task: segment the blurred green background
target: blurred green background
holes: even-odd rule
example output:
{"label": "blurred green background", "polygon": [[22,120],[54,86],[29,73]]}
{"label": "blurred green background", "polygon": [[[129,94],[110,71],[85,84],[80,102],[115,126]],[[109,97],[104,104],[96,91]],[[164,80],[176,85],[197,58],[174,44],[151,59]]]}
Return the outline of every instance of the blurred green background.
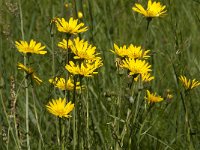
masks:
{"label": "blurred green background", "polygon": [[[0,149],[17,149],[11,132],[12,122],[9,116],[10,112],[11,88],[11,75],[14,79],[15,85],[15,90],[17,94],[17,107],[16,112],[19,119],[19,130],[22,143],[22,149],[26,148],[25,117],[25,98],[24,87],[20,85],[23,79],[23,73],[17,70],[17,62],[23,62],[23,56],[17,50],[15,46],[15,42],[23,39],[29,41],[33,39],[41,43],[46,46],[47,54],[43,56],[35,56],[31,58],[31,64],[35,69],[39,77],[43,80],[43,84],[35,88],[35,95],[39,126],[44,140],[43,143],[38,132],[33,106],[33,101],[30,105],[30,131],[31,149],[59,149],[56,145],[56,119],[45,110],[45,106],[50,99],[56,97],[60,92],[55,93],[47,80],[53,76],[52,65],[52,54],[55,53],[56,72],[63,69],[61,65],[62,56],[60,56],[60,50],[57,46],[57,42],[61,41],[64,36],[56,31],[55,27],[51,26],[50,21],[55,17],[63,17],[67,19],[72,16],[77,19],[77,12],[82,11],[84,17],[80,20],[88,26],[89,30],[79,36],[87,40],[92,44],[95,45],[103,58],[104,66],[99,69],[99,74],[89,80],[88,95],[84,95],[89,99],[90,124],[89,126],[90,132],[89,136],[90,149],[140,149],[144,150],[183,149],[192,149],[189,145],[193,144],[193,149],[200,150],[200,99],[199,88],[194,89],[187,96],[186,100],[191,132],[191,143],[188,143],[185,128],[185,116],[180,93],[183,89],[176,77],[182,75],[200,80],[200,1],[196,0],[161,0],[162,4],[166,5],[167,13],[166,17],[153,19],[150,24],[148,31],[147,28],[147,20],[141,15],[131,10],[136,2],[146,5],[146,0],[79,0],[70,1],[64,0],[57,1],[53,0],[0,0],[0,97],[1,101],[0,110]],[[174,95],[172,100],[163,102],[152,108],[150,112],[146,114],[141,112],[135,122],[127,126],[128,131],[125,135],[124,143],[120,146],[116,146],[120,139],[116,138],[114,125],[116,121],[118,126],[117,132],[121,133],[124,126],[128,110],[134,109],[134,105],[130,104],[131,95],[126,75],[118,75],[115,63],[115,55],[108,50],[113,49],[114,42],[119,46],[132,44],[141,45],[145,49],[151,49],[151,62],[155,78],[156,79],[146,86],[162,96],[168,91]],[[66,143],[68,149],[72,148],[71,130],[69,130]],[[81,143],[87,143],[84,132],[80,135]],[[120,107],[117,101],[119,93],[122,101]],[[85,113],[84,111],[79,115],[84,120]],[[121,112],[120,118],[117,119],[119,108]],[[68,8],[64,7],[67,2],[69,4]],[[84,130],[84,121],[81,124]],[[79,149],[88,149],[83,146]],[[30,99],[33,97],[30,91]],[[141,96],[144,97],[145,93],[144,91]],[[141,110],[146,109],[142,105]],[[82,109],[85,108],[83,103]],[[129,141],[131,136],[132,142]]]}

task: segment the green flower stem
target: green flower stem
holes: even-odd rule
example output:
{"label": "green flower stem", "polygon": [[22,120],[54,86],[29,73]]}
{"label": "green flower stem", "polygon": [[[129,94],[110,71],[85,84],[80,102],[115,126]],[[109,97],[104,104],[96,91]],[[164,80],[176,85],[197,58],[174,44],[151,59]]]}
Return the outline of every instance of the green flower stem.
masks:
{"label": "green flower stem", "polygon": [[187,99],[188,91],[185,90],[184,93],[185,97],[184,97],[182,92],[180,92],[182,102],[185,114],[185,123],[187,135],[187,140],[189,145],[189,149],[192,150],[194,149],[193,142],[191,140],[191,125],[189,120],[188,111],[186,103]]}
{"label": "green flower stem", "polygon": [[[77,133],[76,126],[76,108],[73,112],[73,150],[77,149],[76,148],[76,131]],[[73,97],[73,102],[75,105],[76,107],[76,99],[75,101],[76,95],[76,76],[74,76],[74,82]]]}
{"label": "green flower stem", "polygon": [[[67,46],[66,53],[67,51],[66,56],[66,64],[69,64],[69,51],[68,47],[70,35],[68,33],[67,35],[66,38],[67,36],[66,42],[67,40]],[[70,100],[70,91],[68,90],[69,91],[65,90],[65,97],[68,99],[66,100]],[[66,85],[64,86],[67,86],[67,81],[69,78],[69,72],[67,72],[66,79],[65,80],[66,82],[65,83]],[[68,96],[66,96],[66,95],[67,95]]]}
{"label": "green flower stem", "polygon": [[62,141],[62,150],[65,150],[65,134],[64,136],[65,132],[65,124],[63,123],[63,119],[62,121],[62,137],[61,135]]}
{"label": "green flower stem", "polygon": [[[25,115],[26,123],[26,131],[27,145],[27,149],[30,150],[30,146],[29,133],[29,97],[28,84],[28,80],[29,79],[25,78],[25,91],[26,97],[25,95],[26,99],[26,105],[25,103],[26,112],[26,117]],[[26,57],[24,57],[24,64],[26,67]],[[26,76],[26,73],[23,74]]]}
{"label": "green flower stem", "polygon": [[[54,40],[54,25],[52,22],[50,30],[51,38],[51,42],[52,56],[52,74],[54,80],[56,76],[55,69],[55,55]],[[56,124],[56,130],[57,142],[60,143],[59,134],[58,127]],[[55,9],[53,4],[51,9],[52,11],[52,15],[54,18],[55,14],[54,16],[55,12]],[[54,85],[53,90],[54,95],[56,93],[56,89]]]}
{"label": "green flower stem", "polygon": [[74,10],[74,16],[76,19],[78,15],[77,14],[78,10],[77,9],[76,1],[78,0],[73,0],[73,4],[75,12]]}
{"label": "green flower stem", "polygon": [[[124,124],[123,129],[120,136],[121,141],[120,142],[120,147],[124,146],[123,145],[124,138],[127,133],[127,132],[129,128],[130,121],[132,117],[133,112],[132,114],[133,111],[129,109],[128,109],[125,123]],[[132,105],[132,109],[133,107],[135,105]]]}
{"label": "green flower stem", "polygon": [[59,117],[59,132],[60,130],[59,136],[60,146],[60,150],[65,150],[64,139],[64,126],[62,118]]}
{"label": "green flower stem", "polygon": [[[29,116],[28,118],[29,114],[29,100],[28,85],[28,80],[26,77],[25,82],[25,93],[26,97],[25,95],[26,102],[25,106],[26,110],[26,118],[25,116],[26,122],[26,135],[27,149],[30,150],[30,146],[29,133]],[[22,37],[22,40],[24,40],[24,32],[23,17],[21,5],[21,0],[19,0],[18,3],[19,3],[20,19],[20,25]],[[27,56],[24,56],[24,63],[25,67],[27,62],[26,57]],[[26,74],[24,71],[24,76],[26,76]]]}
{"label": "green flower stem", "polygon": [[134,124],[138,115],[140,103],[140,97],[143,87],[141,76],[140,75],[137,85],[137,91],[136,96],[137,94],[136,101],[137,101],[136,104],[135,112],[134,116],[132,124],[133,123]]}
{"label": "green flower stem", "polygon": [[90,145],[89,134],[89,90],[88,92],[89,88],[89,81],[88,80],[90,79],[87,78],[87,88],[86,103],[86,129],[87,139],[87,143],[88,149],[90,149]]}
{"label": "green flower stem", "polygon": [[148,30],[150,23],[152,20],[151,16],[150,18],[149,16],[147,19],[147,26],[146,30]]}
{"label": "green flower stem", "polygon": [[36,100],[33,86],[32,84],[32,91],[33,103],[34,111],[35,115],[36,123],[40,137],[40,138],[42,142],[43,147],[44,146],[44,142],[42,134],[38,120],[38,118],[36,106],[35,102]]}
{"label": "green flower stem", "polygon": [[[81,136],[82,126],[80,125],[78,126],[77,127],[77,133],[78,133],[77,137],[78,135],[77,139],[77,143],[78,149],[85,149],[83,147],[84,143],[83,145],[83,140],[81,138],[83,137]],[[79,95],[79,99],[82,99],[80,100],[84,99],[83,94],[84,87],[83,86],[83,79],[82,81],[83,77],[83,76],[78,75],[78,76],[80,83],[80,87],[81,89],[80,90],[81,94]],[[78,112],[77,113],[77,120],[81,122],[83,119],[81,117],[81,113],[83,112],[80,111]],[[81,101],[77,101],[77,107],[79,110],[81,103]]]}
{"label": "green flower stem", "polygon": [[[51,43],[52,55],[52,67],[53,77],[55,77],[55,55],[54,42],[54,38],[52,33],[51,39]],[[54,89],[55,89],[55,88],[54,87]]]}
{"label": "green flower stem", "polygon": [[73,123],[72,121],[73,125],[73,150],[76,150],[76,113],[74,109],[73,114]]}
{"label": "green flower stem", "polygon": [[[118,75],[117,73],[118,77],[118,84],[119,90],[118,88],[119,92],[117,100],[117,105],[116,110],[117,108],[116,112],[118,112],[116,114],[117,118],[121,118],[121,114],[120,116],[121,112],[121,104],[122,90],[122,81],[121,77],[123,76],[120,75],[119,68],[118,71]],[[119,135],[119,129],[120,121],[119,121],[115,118],[114,122],[114,126],[116,129],[116,134]],[[120,142],[116,141],[115,146],[116,149],[121,149],[118,147],[123,144],[122,142],[119,146],[119,143]]]}

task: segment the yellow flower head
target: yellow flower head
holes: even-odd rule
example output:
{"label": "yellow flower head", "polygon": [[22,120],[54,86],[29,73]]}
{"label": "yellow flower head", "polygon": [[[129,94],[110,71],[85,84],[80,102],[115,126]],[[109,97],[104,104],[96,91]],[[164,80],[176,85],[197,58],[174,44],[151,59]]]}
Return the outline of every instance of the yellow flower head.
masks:
{"label": "yellow flower head", "polygon": [[122,67],[128,69],[129,69],[130,72],[129,75],[146,74],[150,71],[151,71],[151,65],[147,64],[149,63],[144,60],[135,59],[127,58],[124,60],[122,60],[122,63],[120,67]]}
{"label": "yellow flower head", "polygon": [[165,10],[166,6],[165,5],[161,5],[160,2],[153,2],[150,0],[148,0],[148,5],[146,11],[144,8],[141,4],[136,3],[134,7],[132,7],[133,10],[139,13],[144,15],[145,17],[150,18],[163,16],[165,15],[167,10]]}
{"label": "yellow flower head", "polygon": [[157,94],[155,93],[150,93],[150,91],[149,90],[145,91],[147,92],[147,96],[144,98],[149,102],[147,103],[151,103],[163,101],[163,98],[161,96],[157,96]]}
{"label": "yellow flower head", "polygon": [[123,57],[127,56],[127,49],[125,44],[123,47],[121,47],[117,46],[114,42],[114,51],[112,50],[110,51],[121,57]]}
{"label": "yellow flower head", "polygon": [[78,14],[78,18],[81,18],[79,19],[83,18],[83,13],[79,11]]}
{"label": "yellow flower head", "polygon": [[70,103],[72,102],[66,103],[66,99],[58,98],[60,99],[52,99],[52,102],[49,102],[48,105],[46,105],[47,110],[52,114],[56,116],[61,118],[64,117],[68,118],[71,117],[69,114],[74,108],[74,104]]}
{"label": "yellow flower head", "polygon": [[83,40],[80,40],[78,36],[76,39],[75,38],[73,43],[70,39],[70,42],[68,42],[73,44],[70,44],[71,51],[77,56],[74,56],[74,59],[79,59],[94,60],[98,58],[100,58],[95,56],[99,54],[100,53],[96,53],[96,47],[88,44],[88,42]]}
{"label": "yellow flower head", "polygon": [[172,100],[173,99],[173,95],[168,93],[166,97],[167,100]]}
{"label": "yellow flower head", "polygon": [[[55,79],[49,79],[49,82],[53,84],[53,85],[61,90],[70,90],[68,91],[73,90],[74,90],[74,81],[73,81],[71,76],[67,81],[67,84],[66,81],[64,78],[60,78],[56,77]],[[76,82],[76,90],[78,90],[82,87],[80,87],[80,82]]]}
{"label": "yellow flower head", "polygon": [[132,44],[128,47],[127,52],[127,56],[130,58],[137,59],[142,58],[147,59],[145,58],[151,57],[147,54],[151,51],[149,50],[147,50],[145,51],[141,49],[141,46],[139,46],[137,47]]}
{"label": "yellow flower head", "polygon": [[184,76],[181,75],[179,78],[179,79],[182,83],[186,90],[190,90],[198,86],[200,86],[200,82],[195,79],[191,80],[193,79],[188,79]]}
{"label": "yellow flower head", "polygon": [[56,22],[56,25],[59,32],[63,32],[65,33],[77,35],[75,34],[79,33],[84,32],[88,30],[88,28],[86,27],[84,27],[84,23],[82,23],[78,24],[78,19],[75,19],[75,21],[72,17],[68,20],[70,21],[68,22],[63,18],[59,19],[61,18],[57,18],[55,22]]}
{"label": "yellow flower head", "polygon": [[29,43],[25,41],[19,41],[21,42],[15,41],[15,46],[17,47],[18,51],[24,53],[24,54],[31,53],[36,54],[40,54],[42,55],[47,53],[48,52],[44,50],[45,46],[41,46],[41,43],[36,43],[36,41],[32,40],[31,39],[30,43]]}
{"label": "yellow flower head", "polygon": [[36,76],[33,69],[31,68],[29,68],[20,63],[18,63],[18,69],[21,70],[25,71],[27,75],[28,78],[30,76],[32,80],[33,80],[38,84],[42,83],[42,80],[38,77]]}
{"label": "yellow flower head", "polygon": [[65,66],[66,70],[68,70],[71,74],[75,75],[79,75],[87,77],[92,77],[92,75],[96,74],[99,72],[95,72],[95,70],[103,65],[102,61],[100,60],[102,59],[98,59],[93,62],[85,62],[81,63],[81,65],[80,66],[73,63],[75,62],[71,61],[68,63],[70,64]]}
{"label": "yellow flower head", "polygon": [[69,6],[69,3],[67,3],[64,5],[67,10]]}
{"label": "yellow flower head", "polygon": [[70,46],[73,44],[71,40],[70,39],[67,44],[67,41],[68,40],[63,39],[61,43],[60,41],[58,44],[58,48],[59,47],[65,50],[69,50],[67,49],[71,47]]}
{"label": "yellow flower head", "polygon": [[[150,76],[152,75],[149,73],[144,73],[146,74],[141,74],[141,77],[142,82],[149,82],[154,79],[154,76]],[[135,81],[139,81],[138,80],[140,76],[139,74],[136,78],[134,78]]]}

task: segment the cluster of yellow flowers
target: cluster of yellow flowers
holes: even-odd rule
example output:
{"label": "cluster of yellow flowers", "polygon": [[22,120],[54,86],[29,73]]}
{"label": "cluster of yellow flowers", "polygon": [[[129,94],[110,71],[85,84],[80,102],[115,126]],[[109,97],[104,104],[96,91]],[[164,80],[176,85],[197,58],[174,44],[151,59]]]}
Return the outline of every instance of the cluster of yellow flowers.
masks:
{"label": "cluster of yellow flowers", "polygon": [[[74,89],[74,85],[73,80],[71,75],[67,81],[67,83],[66,83],[64,78],[60,77],[62,78],[55,77],[55,79],[49,79],[50,84],[51,83],[57,88],[64,91],[67,90],[71,91],[72,90]],[[80,82],[76,82],[76,90],[77,90],[81,89]]]}
{"label": "cluster of yellow flowers", "polygon": [[[150,51],[151,50],[144,50],[139,46],[135,46],[131,44],[127,47],[126,45],[119,47],[118,45],[114,44],[114,50],[110,50],[116,54],[118,58],[117,59],[119,63],[117,65],[121,68],[123,68],[128,69],[130,77],[132,75],[135,81],[141,80],[144,83],[149,82],[154,79],[154,76],[151,76],[150,72],[153,70],[151,70],[151,66],[147,61],[147,59],[151,56],[149,55]],[[148,5],[146,11],[141,4],[136,3],[135,5],[132,9],[137,12],[142,14],[150,21],[152,18],[161,16],[165,15],[166,12],[165,7],[167,6],[163,6],[158,2],[153,2],[153,4],[151,0],[148,1]],[[163,101],[163,97],[157,96],[156,92],[155,94],[149,92],[151,91],[147,90],[147,96],[144,98],[150,103]]]}
{"label": "cluster of yellow flowers", "polygon": [[[66,82],[65,78],[59,77],[54,77],[53,79],[49,79],[50,84],[51,83],[57,88],[64,91],[67,90],[71,91],[72,90],[78,90],[84,87],[82,86],[84,85],[80,85],[80,81],[73,81],[74,77],[81,76],[80,80],[84,77],[90,77],[98,73],[96,70],[97,69],[103,65],[101,58],[102,57],[98,57],[99,53],[96,53],[96,47],[90,44],[86,41],[77,37],[73,39],[69,39],[73,36],[86,31],[89,29],[82,23],[78,24],[78,19],[74,19],[71,17],[68,22],[63,18],[58,18],[54,19],[54,21],[59,32],[65,33],[67,38],[68,39],[64,39],[60,42],[58,42],[58,47],[69,53],[69,52],[73,54],[73,59],[71,60],[67,60],[68,63],[65,65],[65,69],[67,70],[70,75],[68,80]],[[72,110],[72,105],[69,105],[69,108],[64,106],[66,102],[65,98],[62,101],[60,97],[58,100],[51,100],[54,101],[48,104],[50,105],[47,105],[48,110],[53,114],[60,117],[69,117],[66,113],[69,113],[69,109]]]}
{"label": "cluster of yellow flowers", "polygon": [[[117,46],[119,45],[114,44],[114,50],[112,50],[110,51],[116,54],[118,58],[116,59],[120,61],[121,62],[117,65],[121,68],[124,68],[129,70],[129,75],[132,76],[133,76],[134,80],[137,81],[138,81],[140,78],[143,83],[149,82],[154,79],[154,76],[151,76],[150,72],[153,70],[151,70],[151,66],[147,61],[147,59],[151,56],[149,55],[150,51],[151,50],[144,50],[140,47],[142,46],[135,46],[132,44],[131,43],[128,47],[125,45],[121,47]],[[156,94],[150,93],[151,92],[147,90],[147,97],[145,97],[149,103],[152,102],[158,102],[163,100],[164,99],[159,96],[156,96]]]}
{"label": "cluster of yellow flowers", "polygon": [[[73,39],[71,37],[88,30],[84,23],[78,23],[78,19],[71,18],[67,21],[63,18],[56,18],[52,20],[56,25],[58,31],[65,34],[67,38],[58,43],[58,47],[62,48],[64,51],[69,52],[73,54],[73,60],[67,60],[68,63],[65,66],[66,71],[67,69],[69,75],[67,80],[62,77],[54,77],[48,80],[49,82],[59,89],[63,91],[69,90],[69,91],[82,89],[84,85],[80,85],[80,81],[74,81],[73,78],[79,76],[81,80],[84,77],[91,77],[99,72],[96,70],[103,65],[102,60],[98,53],[96,51],[96,47],[85,40],[78,37]],[[155,78],[151,74],[151,66],[147,61],[150,56],[150,50],[145,50],[140,46],[136,46],[132,44],[128,46],[125,45],[121,47],[114,43],[114,50],[110,50],[117,55],[118,67],[129,70],[129,75],[133,77],[134,81],[140,81],[146,83],[151,81]],[[132,9],[137,12],[144,15],[149,21],[153,18],[162,16],[166,15],[166,6],[159,3],[161,2],[153,2],[150,0],[148,0],[147,9],[146,9],[140,4],[136,3]],[[69,117],[68,113],[73,110],[74,106],[70,101],[68,104],[66,99],[58,98],[60,99],[54,99],[46,106],[49,112],[59,117]],[[16,41],[15,45],[19,52],[24,54],[25,56],[29,57],[33,54],[38,54],[43,55],[47,53],[44,46],[40,43],[38,43],[32,39],[30,42],[24,41]],[[26,78],[30,78],[32,84],[32,80],[39,84],[43,81],[40,78],[36,76],[35,72],[29,65],[27,68],[26,64],[18,63],[18,69],[23,70],[26,74]],[[184,76],[181,75],[179,78],[186,90],[192,89],[198,86],[200,86],[200,82],[195,79],[188,79]],[[148,89],[145,99],[150,103],[155,102],[159,102],[163,100],[163,98],[155,93],[151,93]],[[83,14],[79,14],[79,18],[81,18]]]}
{"label": "cluster of yellow flowers", "polygon": [[[136,74],[137,73],[141,74],[142,80],[142,81],[146,80],[147,81],[154,79],[154,77],[150,77],[150,74],[147,76],[142,75],[142,71],[144,74],[144,72],[151,71],[150,68],[151,66],[146,63],[144,62],[146,61],[142,61],[132,60],[134,59],[143,57],[143,59],[150,57],[146,54],[150,51],[144,51],[140,52],[140,48],[142,47],[135,48],[135,49],[136,54],[134,54],[133,57],[129,57],[133,55],[128,54],[131,53],[132,53],[130,49],[127,53],[126,46],[120,47],[120,48],[116,45],[114,45],[115,51],[116,54],[123,58],[123,57],[128,56],[129,58],[122,61],[123,62],[121,66],[130,70],[130,75]],[[144,8],[141,4],[137,3],[132,7],[133,11],[137,12],[143,15],[147,18],[147,19],[149,23],[152,19],[153,18],[165,16],[167,11],[165,8],[167,7],[159,2],[153,2],[150,0],[148,0],[147,9]],[[184,87],[187,91],[199,86],[200,86],[200,82],[195,79],[188,79],[184,76],[180,75],[182,76],[179,76],[179,80],[180,80]],[[151,94],[147,89],[147,95],[146,100],[147,98],[148,102],[158,102],[163,100],[164,99],[159,96],[154,95],[156,94]]]}
{"label": "cluster of yellow flowers", "polygon": [[149,54],[150,50],[144,50],[140,47],[142,46],[135,46],[132,44],[129,46],[128,47],[125,45],[121,47],[120,47],[115,44],[114,45],[114,50],[110,50],[114,53],[119,57],[116,59],[120,59],[119,67],[128,69],[129,71],[129,75],[133,75],[134,76],[134,80],[137,81],[141,76],[141,80],[144,82],[148,82],[154,79],[154,77],[150,75],[151,70],[151,66],[146,60],[151,56],[147,54]]}

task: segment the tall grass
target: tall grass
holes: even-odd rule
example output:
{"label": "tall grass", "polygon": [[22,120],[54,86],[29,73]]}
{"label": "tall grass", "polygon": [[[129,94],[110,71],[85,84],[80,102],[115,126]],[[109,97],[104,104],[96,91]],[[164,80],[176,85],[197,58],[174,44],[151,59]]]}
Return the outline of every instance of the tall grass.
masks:
{"label": "tall grass", "polygon": [[[59,91],[50,85],[48,79],[65,72],[62,62],[64,58],[61,54],[61,50],[57,47],[57,43],[65,36],[57,32],[55,28],[51,28],[50,21],[55,17],[61,17],[68,18],[72,16],[77,18],[77,11],[83,12],[84,17],[80,20],[88,26],[89,30],[80,36],[96,46],[102,57],[104,65],[98,71],[99,73],[92,78],[84,79],[83,82],[86,86],[84,90],[77,93],[74,113],[76,113],[76,118],[67,119],[63,123],[65,127],[64,138],[65,149],[160,149],[200,149],[200,107],[200,88],[193,89],[189,93],[185,92],[179,81],[178,76],[183,74],[189,77],[200,80],[200,58],[200,35],[200,1],[196,0],[165,0],[160,1],[167,6],[167,16],[155,19],[151,22],[147,31],[146,29],[147,23],[145,18],[131,10],[136,1],[124,0],[99,0],[91,1],[81,0],[41,1],[29,0],[15,0],[11,1],[1,0],[0,5],[0,112],[0,149],[28,149],[27,144],[27,136],[29,137],[30,145],[30,149],[59,149],[59,128],[58,119],[47,112],[45,106],[49,100],[64,94]],[[140,90],[137,84],[130,89],[131,82],[127,76],[126,71],[119,71],[115,64],[115,57],[111,51],[114,43],[122,46],[131,44],[140,45],[144,48],[151,50],[151,57],[150,61],[155,79]],[[23,56],[17,50],[14,44],[15,41],[24,39],[28,41],[33,38],[45,45],[48,52],[45,56],[35,56],[31,58],[30,63],[35,68],[37,73],[43,81],[42,85],[30,88],[28,97],[29,101],[28,109],[29,125],[29,130],[27,134],[26,125],[25,90],[27,85],[24,85],[24,78],[23,73],[17,70],[17,63],[23,60]],[[146,93],[144,89],[152,89],[164,98],[168,92],[174,96],[171,100],[166,100],[152,106],[149,105],[144,98]],[[142,0],[141,3],[146,4],[146,0]],[[63,5],[70,3],[67,8]],[[16,101],[13,107],[13,101]]]}

